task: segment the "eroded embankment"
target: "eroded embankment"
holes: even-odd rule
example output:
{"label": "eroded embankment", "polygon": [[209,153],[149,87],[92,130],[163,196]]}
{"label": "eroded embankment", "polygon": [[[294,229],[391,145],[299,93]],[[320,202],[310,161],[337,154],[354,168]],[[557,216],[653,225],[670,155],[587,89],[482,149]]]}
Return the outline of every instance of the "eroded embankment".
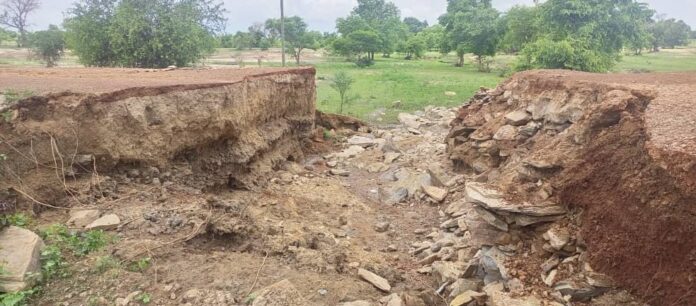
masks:
{"label": "eroded embankment", "polygon": [[[594,269],[612,276],[619,286],[628,288],[652,305],[696,305],[696,166],[696,151],[690,146],[693,136],[683,130],[668,130],[681,124],[655,118],[674,117],[662,112],[688,104],[689,89],[694,89],[693,84],[669,85],[673,75],[643,75],[633,80],[625,75],[615,77],[553,71],[539,71],[518,74],[494,90],[480,92],[470,104],[462,108],[448,138],[448,150],[455,165],[479,174],[476,179],[504,192],[510,202],[552,207],[561,205],[580,215],[577,222],[582,231],[573,235],[581,251],[586,246],[588,259]],[[693,113],[679,114],[681,122],[696,119]],[[676,87],[686,95],[673,95]],[[694,79],[693,75],[685,75],[684,79]]]}
{"label": "eroded embankment", "polygon": [[[70,194],[70,182],[75,178],[88,175],[94,177],[94,188],[101,188],[97,174],[122,173],[145,180],[173,176],[199,188],[229,185],[236,187],[253,188],[261,175],[271,170],[278,162],[302,156],[301,143],[312,131],[314,124],[315,98],[314,69],[264,71],[256,74],[245,72],[243,77],[237,78],[232,70],[227,71],[230,82],[224,82],[225,72],[210,72],[216,79],[204,84],[199,80],[190,84],[127,88],[98,94],[67,92],[40,95],[21,100],[4,114],[7,120],[0,123],[0,151],[7,156],[0,173],[0,190],[11,191],[5,195],[5,207],[10,201],[6,199],[13,194],[43,202],[52,203],[63,195]],[[29,75],[25,78],[36,78],[34,83],[41,82],[42,78]],[[132,84],[140,84],[135,78]]]}

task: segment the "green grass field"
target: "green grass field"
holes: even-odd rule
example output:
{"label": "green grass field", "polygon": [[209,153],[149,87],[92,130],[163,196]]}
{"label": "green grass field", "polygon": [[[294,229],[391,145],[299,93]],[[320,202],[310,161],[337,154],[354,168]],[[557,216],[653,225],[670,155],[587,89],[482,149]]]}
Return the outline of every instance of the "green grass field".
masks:
{"label": "green grass field", "polygon": [[[338,93],[330,87],[331,80],[336,72],[344,71],[353,77],[355,81],[349,95],[356,96],[355,100],[344,106],[344,113],[368,120],[375,120],[379,117],[375,114],[383,111],[386,115],[382,118],[387,122],[394,121],[398,113],[422,109],[427,105],[450,106],[460,105],[471,97],[481,86],[493,87],[503,79],[494,73],[479,73],[471,64],[464,67],[454,67],[448,58],[413,61],[407,61],[397,58],[377,58],[374,66],[367,68],[358,68],[354,64],[339,58],[331,58],[324,62],[315,64],[318,76],[317,87],[317,103],[320,110],[331,112],[338,112],[340,107],[340,101]],[[455,92],[457,96],[447,96],[444,92]],[[393,106],[400,103],[399,107]]]}
{"label": "green grass field", "polygon": [[674,49],[664,49],[660,52],[656,53],[645,53],[641,55],[634,55],[624,56],[614,70],[617,72],[667,72],[690,71],[696,71],[696,46]]}

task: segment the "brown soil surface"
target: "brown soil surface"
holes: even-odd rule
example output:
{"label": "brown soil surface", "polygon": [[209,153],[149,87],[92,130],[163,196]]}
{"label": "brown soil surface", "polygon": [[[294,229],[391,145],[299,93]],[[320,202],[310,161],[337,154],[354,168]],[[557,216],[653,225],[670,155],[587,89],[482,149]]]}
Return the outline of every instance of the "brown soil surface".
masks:
{"label": "brown soil surface", "polygon": [[173,70],[101,68],[58,68],[54,69],[36,68],[0,68],[0,90],[28,90],[40,94],[69,91],[84,93],[97,93],[110,92],[139,87],[154,87],[184,85],[226,84],[242,81],[245,77],[260,76],[289,71],[314,71],[314,68],[248,68],[236,69],[232,68],[220,69],[177,69]]}

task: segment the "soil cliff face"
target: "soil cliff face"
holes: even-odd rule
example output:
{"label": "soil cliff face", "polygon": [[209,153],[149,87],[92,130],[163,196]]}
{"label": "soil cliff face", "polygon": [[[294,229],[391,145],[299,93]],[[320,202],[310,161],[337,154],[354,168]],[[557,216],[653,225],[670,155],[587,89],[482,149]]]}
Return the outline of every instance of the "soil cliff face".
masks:
{"label": "soil cliff face", "polygon": [[578,245],[586,245],[592,268],[612,276],[619,285],[629,288],[653,305],[696,305],[695,283],[696,267],[696,153],[692,123],[696,121],[696,112],[684,112],[689,106],[688,95],[696,91],[696,78],[692,75],[599,75],[553,71],[537,71],[518,74],[494,90],[482,91],[461,109],[447,140],[450,157],[459,168],[477,174],[476,180],[501,191],[508,200],[523,205],[562,206],[579,215]]}
{"label": "soil cliff face", "polygon": [[197,187],[212,187],[230,184],[234,187],[254,188],[260,175],[271,170],[279,161],[302,158],[301,142],[311,134],[314,124],[315,98],[314,69],[296,69],[250,74],[224,82],[218,76],[215,82],[184,85],[167,85],[120,89],[97,94],[67,91],[34,96],[20,101],[5,113],[8,120],[0,123],[0,150],[7,155],[0,177],[0,190],[12,189],[41,201],[50,201],[54,190],[64,190],[70,178],[86,173],[109,173],[113,171],[151,171],[166,172],[175,165],[184,165],[186,180]]}

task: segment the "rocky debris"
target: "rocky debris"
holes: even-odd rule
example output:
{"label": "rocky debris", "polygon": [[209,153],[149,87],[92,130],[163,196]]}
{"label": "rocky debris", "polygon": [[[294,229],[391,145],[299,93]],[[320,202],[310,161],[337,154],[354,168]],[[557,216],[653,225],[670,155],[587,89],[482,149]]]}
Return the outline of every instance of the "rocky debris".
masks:
{"label": "rocky debris", "polygon": [[90,210],[72,209],[69,213],[70,217],[66,225],[77,227],[75,228],[83,228],[87,226],[99,218],[101,214],[99,210]]}
{"label": "rocky debris", "polygon": [[505,118],[510,125],[517,126],[522,126],[527,124],[532,118],[530,114],[527,111],[523,110],[518,110],[512,112],[505,115]]}
{"label": "rocky debris", "polygon": [[346,177],[350,175],[350,171],[341,169],[331,169],[329,172],[333,175],[338,176],[342,176]]}
{"label": "rocky debris", "polygon": [[464,306],[479,305],[483,305],[483,301],[487,294],[469,290],[458,295],[450,302],[449,306]]}
{"label": "rocky debris", "polygon": [[391,224],[389,222],[383,221],[379,221],[381,222],[377,222],[374,227],[375,231],[379,232],[380,233],[386,232],[390,228]]}
{"label": "rocky debris", "polygon": [[347,140],[348,145],[356,145],[365,148],[372,146],[376,144],[375,139],[368,137],[361,136],[357,135],[354,135]]}
{"label": "rocky debris", "polygon": [[542,302],[536,297],[532,296],[522,297],[512,297],[512,295],[504,290],[504,284],[497,282],[488,285],[484,287],[484,291],[488,298],[486,305],[495,306],[506,306],[510,305],[527,306],[543,306]]}
{"label": "rocky debris", "polygon": [[444,200],[448,193],[449,192],[445,189],[440,188],[432,186],[423,186],[423,191],[429,196],[437,202],[441,202],[444,201]]}
{"label": "rocky debris", "polygon": [[369,301],[359,300],[360,301],[356,301],[339,303],[338,306],[376,306],[375,304]]}
{"label": "rocky debris", "polygon": [[29,230],[13,226],[10,226],[0,230],[0,261],[3,273],[0,276],[0,292],[14,292],[24,290],[31,287],[36,281],[41,272],[41,267],[40,262],[41,252],[44,246],[43,240],[37,235]]}
{"label": "rocky debris", "polygon": [[121,221],[117,215],[113,214],[104,215],[104,216],[94,221],[85,227],[86,230],[109,230],[116,229],[120,225]]}
{"label": "rocky debris", "polygon": [[391,292],[391,286],[388,281],[380,276],[369,271],[361,268],[358,271],[358,276],[374,286],[378,289],[385,292]]}
{"label": "rocky debris", "polygon": [[421,126],[420,119],[418,116],[411,114],[405,113],[402,113],[398,114],[398,120],[404,125],[408,128],[413,129],[417,129]]}
{"label": "rocky debris", "polygon": [[570,235],[567,229],[561,228],[553,228],[544,233],[544,237],[555,250],[562,250],[570,241]]}
{"label": "rocky debris", "polygon": [[553,221],[563,217],[566,213],[565,209],[551,202],[534,205],[527,203],[515,204],[505,199],[501,193],[481,183],[467,182],[465,190],[467,200],[492,213],[503,217],[499,219],[505,220],[510,224],[516,224],[520,226],[527,226],[539,223]]}
{"label": "rocky debris", "polygon": [[302,295],[289,280],[283,280],[263,289],[255,294],[255,298],[251,305],[254,306],[300,306],[307,305],[307,302]]}

